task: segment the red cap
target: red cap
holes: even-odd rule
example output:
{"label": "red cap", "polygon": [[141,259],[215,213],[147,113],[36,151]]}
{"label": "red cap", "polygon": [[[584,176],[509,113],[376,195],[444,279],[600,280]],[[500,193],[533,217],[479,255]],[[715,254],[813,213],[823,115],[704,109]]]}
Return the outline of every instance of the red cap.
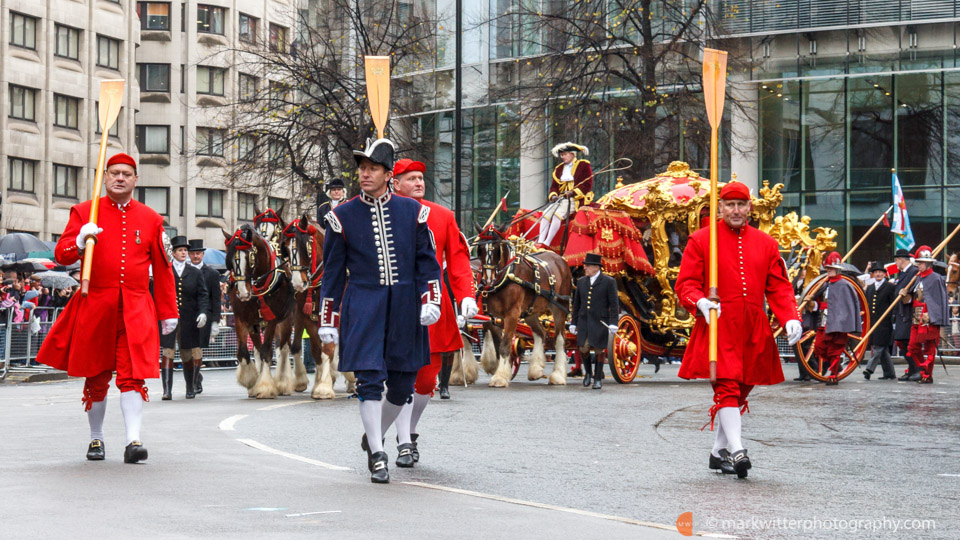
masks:
{"label": "red cap", "polygon": [[735,181],[731,181],[722,188],[720,192],[720,199],[737,199],[750,201],[751,198],[749,190],[745,184]]}
{"label": "red cap", "polygon": [[106,167],[108,168],[115,164],[125,164],[131,166],[136,171],[137,167],[136,163],[132,157],[127,154],[123,153],[119,153],[111,157],[108,161]]}
{"label": "red cap", "polygon": [[393,171],[394,177],[398,176],[407,172],[418,171],[422,173],[426,173],[426,168],[424,163],[406,158],[396,161]]}
{"label": "red cap", "polygon": [[837,266],[841,264],[842,259],[839,253],[835,251],[832,251],[824,258],[823,262],[823,266],[828,268],[833,266]]}

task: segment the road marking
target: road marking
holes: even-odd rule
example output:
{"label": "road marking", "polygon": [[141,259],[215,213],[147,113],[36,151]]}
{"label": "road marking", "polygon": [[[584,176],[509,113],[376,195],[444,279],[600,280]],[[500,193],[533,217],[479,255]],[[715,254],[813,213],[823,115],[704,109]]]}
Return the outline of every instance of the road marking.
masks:
{"label": "road marking", "polygon": [[242,414],[238,414],[227,418],[220,422],[219,427],[220,430],[229,431],[233,431],[236,429],[234,427],[237,422],[247,417],[249,415]]}
{"label": "road marking", "polygon": [[938,474],[938,476],[951,477],[960,477],[960,474],[942,473],[940,474]]}
{"label": "road marking", "polygon": [[[547,504],[504,497],[478,492],[419,482],[400,482],[406,485],[436,490],[512,504],[568,513],[578,515],[603,519],[634,525],[644,526],[662,530],[677,531],[676,526],[667,525],[606,514]],[[721,538],[736,538],[728,535],[702,532],[696,532],[698,536]]]}
{"label": "road marking", "polygon": [[283,508],[261,507],[251,507],[253,508],[248,508],[245,510],[252,511],[272,512],[285,510],[288,508],[284,507]]}
{"label": "road marking", "polygon": [[268,411],[285,407],[307,403],[313,403],[313,400],[301,400],[298,401],[278,403],[271,405],[263,407],[256,409],[259,411]]}
{"label": "road marking", "polygon": [[319,511],[300,513],[292,514],[288,514],[284,517],[297,517],[315,515],[322,514],[326,514],[341,513],[341,510],[330,510],[328,511]]}
{"label": "road marking", "polygon": [[286,452],[272,448],[250,439],[236,439],[240,442],[253,448],[287,458],[317,466],[331,470],[344,471],[352,471],[353,469],[330,464],[309,458]]}

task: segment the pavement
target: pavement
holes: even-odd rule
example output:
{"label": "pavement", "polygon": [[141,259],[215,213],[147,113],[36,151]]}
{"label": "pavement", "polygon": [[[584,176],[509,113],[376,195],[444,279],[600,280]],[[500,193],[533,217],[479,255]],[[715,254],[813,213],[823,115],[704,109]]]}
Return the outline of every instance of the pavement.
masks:
{"label": "pavement", "polygon": [[[452,388],[453,400],[433,400],[419,426],[421,461],[415,469],[391,468],[391,485],[371,485],[359,441],[361,431],[356,401],[341,394],[333,401],[317,402],[302,394],[266,401],[248,399],[230,371],[206,371],[203,395],[184,401],[179,374],[173,402],[159,401],[159,381],[152,381],[154,400],[146,405],[142,438],[151,455],[144,465],[123,464],[124,432],[117,391],[111,389],[105,426],[107,461],[87,462],[83,457],[89,435],[80,400],[81,380],[5,385],[0,389],[0,453],[0,498],[0,538],[62,538],[82,534],[100,539],[157,538],[251,538],[273,533],[283,538],[637,538],[678,538],[677,519],[690,511],[694,533],[745,538],[903,538],[957,538],[960,522],[955,510],[960,507],[960,373],[944,375],[938,366],[934,386],[862,379],[859,371],[836,387],[790,382],[754,390],[744,422],[744,441],[755,466],[743,481],[709,471],[705,465],[714,434],[704,429],[711,396],[708,383],[678,380],[675,365],[666,365],[656,374],[646,365],[635,383],[619,386],[608,377],[602,390],[584,389],[575,378],[564,388],[524,380],[524,368],[509,389],[488,389],[484,374],[478,386]],[[385,446],[392,460],[397,454],[391,432]]]}

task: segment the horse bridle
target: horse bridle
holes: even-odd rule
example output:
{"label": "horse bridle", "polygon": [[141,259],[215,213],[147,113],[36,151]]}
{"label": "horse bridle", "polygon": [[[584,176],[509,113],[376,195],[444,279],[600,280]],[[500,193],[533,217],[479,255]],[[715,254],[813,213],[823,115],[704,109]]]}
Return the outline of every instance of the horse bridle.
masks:
{"label": "horse bridle", "polygon": [[274,288],[279,281],[282,272],[277,263],[277,256],[275,250],[271,248],[270,243],[264,240],[264,244],[270,259],[270,269],[260,277],[252,277],[243,273],[238,276],[236,271],[243,263],[243,254],[247,253],[247,263],[252,272],[256,267],[256,256],[259,250],[252,240],[248,240],[243,237],[243,231],[248,230],[253,234],[258,234],[251,229],[239,228],[226,243],[227,246],[234,247],[235,251],[231,267],[229,272],[231,284],[241,281],[249,283],[252,296],[264,296]]}
{"label": "horse bridle", "polygon": [[[313,289],[319,285],[323,269],[322,257],[318,263],[317,258],[320,248],[315,238],[316,228],[309,223],[305,229],[300,226],[300,220],[294,220],[283,229],[283,236],[288,240],[293,240],[293,246],[288,248],[290,255],[289,268],[291,272],[299,272],[308,289]],[[307,254],[310,259],[310,268],[303,266],[300,261],[298,233],[309,237],[310,241],[305,243]]]}
{"label": "horse bridle", "polygon": [[[478,280],[478,290],[482,296],[486,296],[500,289],[507,281],[513,265],[516,259],[514,248],[496,229],[487,229],[495,234],[489,234],[485,231],[477,236],[478,253],[480,246],[497,246],[497,256],[495,262],[488,262],[486,256],[481,262],[480,276]],[[486,277],[486,270],[492,271],[493,275],[492,282],[488,283]],[[507,250],[507,261],[503,263],[505,246]]]}

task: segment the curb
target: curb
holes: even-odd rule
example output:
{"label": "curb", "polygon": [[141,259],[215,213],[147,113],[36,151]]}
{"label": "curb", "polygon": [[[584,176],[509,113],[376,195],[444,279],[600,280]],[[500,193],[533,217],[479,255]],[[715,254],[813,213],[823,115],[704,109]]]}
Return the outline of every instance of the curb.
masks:
{"label": "curb", "polygon": [[30,383],[49,382],[54,381],[67,380],[70,376],[64,371],[54,371],[35,373],[25,373],[13,371],[3,380],[4,384]]}

